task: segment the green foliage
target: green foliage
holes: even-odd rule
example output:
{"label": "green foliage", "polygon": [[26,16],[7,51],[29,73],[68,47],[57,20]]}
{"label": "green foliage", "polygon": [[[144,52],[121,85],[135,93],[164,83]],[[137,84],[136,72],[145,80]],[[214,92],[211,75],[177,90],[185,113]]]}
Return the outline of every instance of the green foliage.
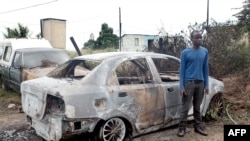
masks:
{"label": "green foliage", "polygon": [[10,90],[7,91],[3,90],[0,88],[0,97],[5,97],[3,98],[12,97],[19,97],[19,94],[14,91]]}
{"label": "green foliage", "polygon": [[85,48],[100,49],[109,48],[107,47],[115,48],[117,49],[119,45],[119,37],[117,35],[113,34],[113,28],[111,28],[107,25],[109,24],[103,23],[101,27],[101,31],[99,32],[99,36],[96,41],[91,37],[88,41],[89,42],[85,42],[84,45]]}
{"label": "green foliage", "polygon": [[[240,50],[244,49],[243,48],[242,44],[240,42],[244,34],[244,30],[240,27],[229,22],[223,23],[225,24],[212,23],[205,37],[206,47],[208,49],[209,53],[209,59],[210,75],[216,77],[221,77],[227,74],[229,74],[235,72],[243,67],[247,67],[241,64],[244,63],[245,56]],[[241,65],[240,67],[238,66]]]}
{"label": "green foliage", "polygon": [[10,29],[12,28],[7,27],[6,29],[7,33],[5,34],[4,32],[3,35],[6,39],[7,38],[26,38],[28,37],[29,29],[26,27],[25,27],[19,23],[18,22],[18,27],[16,28]]}
{"label": "green foliage", "polygon": [[96,48],[94,47],[98,45],[96,45],[97,43],[95,40],[91,39],[89,39],[88,42],[85,42],[84,45],[85,48]]}
{"label": "green foliage", "polygon": [[249,32],[250,32],[250,0],[246,0],[243,2],[243,6],[242,10],[238,13],[234,15],[237,17],[239,21],[238,25],[242,26],[243,27]]}
{"label": "green foliage", "polygon": [[249,44],[248,46],[243,45],[239,45],[234,48],[229,50],[229,49],[225,51],[225,55],[227,56],[228,60],[228,62],[226,63],[231,64],[227,66],[227,69],[230,70],[231,73],[235,73],[236,72],[241,71],[249,67],[250,63],[250,48]]}
{"label": "green foliage", "polygon": [[[188,39],[191,31],[196,30],[204,31],[206,29],[206,32],[203,37],[204,46],[208,49],[209,53],[209,59],[210,75],[217,78],[221,78],[226,75],[234,73],[245,69],[250,67],[250,47],[248,44],[249,40],[245,30],[242,26],[235,25],[232,21],[227,21],[224,23],[218,23],[213,20],[207,28],[205,22],[200,24],[196,23],[188,26],[189,33],[185,33],[185,35],[180,36],[176,38],[176,43],[172,38],[172,43],[170,37],[165,38],[163,44],[163,49],[159,52],[169,54],[174,56],[179,57],[181,52],[189,43]],[[181,37],[187,37],[183,39]],[[154,52],[158,52],[155,49]]]}

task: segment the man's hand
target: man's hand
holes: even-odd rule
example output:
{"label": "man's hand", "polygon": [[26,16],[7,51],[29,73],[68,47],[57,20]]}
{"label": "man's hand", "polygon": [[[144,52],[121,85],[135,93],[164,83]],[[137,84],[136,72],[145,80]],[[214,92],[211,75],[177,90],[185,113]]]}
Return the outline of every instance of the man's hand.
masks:
{"label": "man's hand", "polygon": [[206,88],[205,87],[204,92],[207,96],[209,94],[209,90],[210,89]]}
{"label": "man's hand", "polygon": [[185,96],[186,94],[185,90],[181,90],[180,94],[182,95],[180,96]]}

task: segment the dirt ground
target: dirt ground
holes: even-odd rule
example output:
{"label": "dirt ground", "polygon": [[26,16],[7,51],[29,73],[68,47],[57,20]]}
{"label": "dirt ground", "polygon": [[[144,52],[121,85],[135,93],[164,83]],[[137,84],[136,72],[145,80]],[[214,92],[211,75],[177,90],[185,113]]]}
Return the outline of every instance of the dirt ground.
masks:
{"label": "dirt ground", "polygon": [[[205,124],[209,135],[206,137],[197,134],[193,131],[192,122],[188,123],[187,133],[184,138],[181,138],[176,136],[177,130],[177,126],[176,126],[148,134],[147,134],[137,137],[134,138],[133,141],[177,141],[175,140],[182,141],[223,141],[223,123],[219,121],[215,121],[217,122],[206,122]],[[35,131],[27,125],[26,121],[26,117],[24,113],[18,113],[18,110],[17,113],[13,113],[5,115],[1,115],[0,118],[0,141],[42,141],[42,138],[36,135]],[[67,141],[72,141],[70,140],[79,141],[84,141],[84,137],[77,137],[73,139],[64,140]]]}
{"label": "dirt ground", "polygon": [[[208,121],[204,122],[204,124],[208,133],[208,136],[202,136],[198,134],[193,131],[193,124],[191,121],[188,125],[188,129],[185,137],[177,137],[176,135],[178,127],[176,126],[148,134],[133,138],[133,141],[224,141],[223,133],[225,124],[250,124],[250,80],[250,76],[245,76],[241,75],[237,75],[229,76],[223,79],[222,79],[225,85],[225,92],[223,96],[225,103],[225,114],[220,118],[216,121]],[[8,109],[7,105],[14,102],[18,106],[19,103],[13,100],[5,101],[0,99],[0,141],[42,141],[42,138],[36,135],[35,131],[26,123],[26,117],[24,113],[20,113],[17,107],[12,109]],[[82,137],[78,137],[68,140],[78,141],[82,141],[87,140]]]}

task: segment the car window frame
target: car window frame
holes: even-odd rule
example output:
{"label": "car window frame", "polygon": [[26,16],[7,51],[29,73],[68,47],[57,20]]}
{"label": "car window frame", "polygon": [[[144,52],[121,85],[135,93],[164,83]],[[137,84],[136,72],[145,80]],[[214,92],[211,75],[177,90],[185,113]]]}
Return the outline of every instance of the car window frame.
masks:
{"label": "car window frame", "polygon": [[[161,82],[161,83],[166,82],[175,82],[179,81],[179,77],[180,71],[179,73],[180,65],[180,61],[177,59],[169,57],[159,57],[153,56],[151,57],[152,63],[153,63],[157,73],[155,73],[159,76],[157,76]],[[175,75],[175,77],[170,79],[169,77],[168,79],[163,81],[162,77],[161,79],[161,74],[157,68],[156,64],[155,63],[154,59],[159,59],[168,60],[173,62],[177,62],[176,63],[178,66],[176,71],[169,71],[169,73],[174,73]]]}
{"label": "car window frame", "polygon": [[[18,51],[16,51],[13,58],[12,62],[12,66],[15,68],[19,68],[22,67],[22,59],[23,61],[22,57],[22,53]],[[18,53],[19,55],[19,59],[17,60],[15,60]],[[18,65],[14,64],[18,61],[19,61],[19,64]]]}
{"label": "car window frame", "polygon": [[[136,58],[131,58],[123,59],[123,60],[118,62],[115,66],[112,72],[113,77],[110,78],[114,81],[115,78],[116,83],[115,85],[123,86],[136,85],[152,84],[154,83],[154,81],[152,71],[150,66],[150,62],[147,61],[149,60],[145,57],[134,57]],[[133,62],[134,61],[131,61],[137,59],[144,59],[145,62],[147,67],[147,72],[151,73],[149,74],[151,78],[149,79],[152,81],[147,81],[147,83],[145,79],[145,82],[143,80],[143,83],[136,83],[136,80],[135,81],[135,83],[132,83],[132,82],[128,84],[121,84],[119,81],[119,79],[116,72],[117,68],[123,63],[127,61],[129,61]],[[141,67],[140,64],[137,64],[137,65],[139,69]],[[136,64],[135,62],[137,61],[135,61],[134,64]],[[136,79],[137,78],[133,78],[135,79]],[[144,78],[146,79],[147,79],[148,78]],[[133,76],[135,77],[137,76]]]}
{"label": "car window frame", "polygon": [[11,57],[12,51],[12,47],[10,46],[6,46],[4,50],[3,59],[3,61],[8,62],[9,62]]}

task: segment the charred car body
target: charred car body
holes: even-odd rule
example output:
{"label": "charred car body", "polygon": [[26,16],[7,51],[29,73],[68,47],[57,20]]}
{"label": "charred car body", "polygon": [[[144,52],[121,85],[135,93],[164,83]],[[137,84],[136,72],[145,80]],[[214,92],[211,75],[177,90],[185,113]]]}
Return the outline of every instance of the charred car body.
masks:
{"label": "charred car body", "polygon": [[8,88],[15,90],[20,93],[20,85],[23,81],[39,77],[44,76],[58,65],[63,63],[70,59],[69,55],[65,51],[61,49],[57,49],[52,47],[48,40],[42,39],[7,39],[0,41],[0,78],[1,88],[5,90]]}
{"label": "charred car body", "polygon": [[[108,141],[114,140],[119,141],[170,126],[178,123],[181,107],[181,97],[179,93],[179,59],[169,55],[145,52],[112,52],[108,53],[101,53],[76,57],[57,67],[46,76],[36,79],[26,81],[21,84],[22,107],[28,118],[29,123],[35,129],[37,134],[43,137],[44,139],[57,141],[69,135],[73,135],[83,133],[94,133],[92,139]],[[203,116],[208,115],[209,107],[212,108],[218,104],[211,105],[214,98],[216,97],[216,103],[221,101],[220,97],[224,90],[224,83],[211,77],[209,79],[209,95],[206,95],[201,106]],[[190,106],[189,116],[191,121],[193,112]]]}

